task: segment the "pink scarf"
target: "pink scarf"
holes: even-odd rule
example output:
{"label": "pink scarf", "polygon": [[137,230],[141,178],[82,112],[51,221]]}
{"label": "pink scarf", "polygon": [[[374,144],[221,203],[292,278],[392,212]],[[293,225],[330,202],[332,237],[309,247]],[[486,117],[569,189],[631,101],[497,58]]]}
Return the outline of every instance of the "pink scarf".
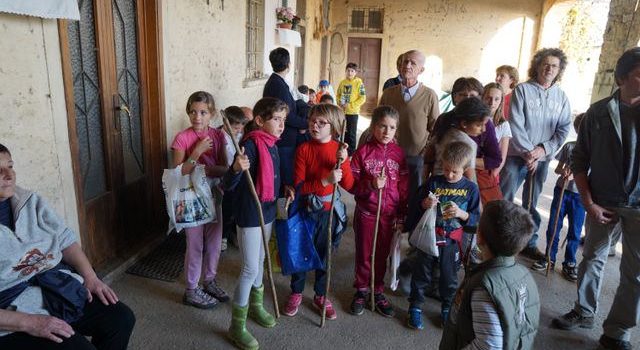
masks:
{"label": "pink scarf", "polygon": [[244,140],[252,140],[256,145],[258,156],[258,160],[259,164],[257,173],[256,186],[256,191],[261,202],[270,202],[275,200],[274,179],[274,168],[268,148],[273,147],[279,138],[262,130],[254,130],[244,136]]}

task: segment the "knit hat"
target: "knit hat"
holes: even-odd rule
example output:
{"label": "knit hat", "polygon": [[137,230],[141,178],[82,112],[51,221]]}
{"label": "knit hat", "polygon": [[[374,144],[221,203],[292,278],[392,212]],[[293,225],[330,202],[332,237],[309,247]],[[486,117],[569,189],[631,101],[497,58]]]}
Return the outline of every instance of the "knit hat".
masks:
{"label": "knit hat", "polygon": [[330,85],[328,80],[322,80],[319,82],[319,86],[328,86]]}

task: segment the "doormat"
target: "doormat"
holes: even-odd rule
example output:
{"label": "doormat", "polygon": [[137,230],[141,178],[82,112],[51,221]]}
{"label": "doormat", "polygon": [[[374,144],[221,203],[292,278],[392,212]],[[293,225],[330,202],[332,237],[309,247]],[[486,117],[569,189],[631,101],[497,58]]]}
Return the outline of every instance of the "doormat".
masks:
{"label": "doormat", "polygon": [[184,257],[186,246],[185,234],[179,234],[174,231],[160,244],[148,254],[126,270],[127,273],[153,279],[170,282],[174,282],[179,277],[182,272],[184,263]]}

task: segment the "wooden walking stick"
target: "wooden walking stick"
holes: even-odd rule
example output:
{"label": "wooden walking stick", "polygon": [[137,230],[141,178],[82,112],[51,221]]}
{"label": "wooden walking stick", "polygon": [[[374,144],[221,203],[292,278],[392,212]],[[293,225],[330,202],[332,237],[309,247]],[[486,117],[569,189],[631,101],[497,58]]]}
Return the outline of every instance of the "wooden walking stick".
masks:
{"label": "wooden walking stick", "polygon": [[[327,244],[327,254],[326,258],[327,278],[326,283],[325,296],[323,302],[320,327],[324,327],[326,319],[326,303],[330,287],[331,275],[332,244],[332,234],[333,214],[335,197],[338,185],[337,183],[334,185],[332,194],[328,221]],[[346,119],[341,124],[340,144],[339,149],[343,145],[346,128]],[[337,159],[335,169],[339,169],[343,159]]]}
{"label": "wooden walking stick", "polygon": [[[267,267],[268,277],[270,284],[274,306],[274,312],[277,319],[280,315],[276,291],[272,273],[271,258],[267,238],[263,213],[260,200],[258,196],[249,169],[243,171],[254,199],[255,204],[258,212],[260,226],[261,226],[263,246],[265,253]],[[224,130],[229,134],[237,154],[244,155],[240,148],[237,141],[233,135],[229,122],[226,116],[223,115]]]}
{"label": "wooden walking stick", "polygon": [[531,209],[533,193],[533,178],[535,171],[534,169],[533,171],[529,172],[528,175],[529,190],[528,191],[528,200],[527,211],[530,211]]}
{"label": "wooden walking stick", "polygon": [[[375,257],[376,251],[377,239],[379,228],[380,219],[382,203],[382,195],[384,187],[379,189],[378,190],[378,202],[376,216],[375,226],[374,231],[372,251],[371,260],[370,285],[370,290],[371,310],[374,311],[375,309],[374,280],[375,282]],[[385,168],[383,165],[381,172],[381,176],[385,176]]]}
{"label": "wooden walking stick", "polygon": [[565,176],[563,180],[561,191],[558,202],[558,206],[555,214],[554,221],[552,229],[553,229],[551,240],[547,242],[546,260],[547,262],[545,276],[548,276],[551,264],[550,259],[550,251],[556,236],[557,227],[559,220],[560,212],[562,208],[562,204],[564,193],[569,181]]}

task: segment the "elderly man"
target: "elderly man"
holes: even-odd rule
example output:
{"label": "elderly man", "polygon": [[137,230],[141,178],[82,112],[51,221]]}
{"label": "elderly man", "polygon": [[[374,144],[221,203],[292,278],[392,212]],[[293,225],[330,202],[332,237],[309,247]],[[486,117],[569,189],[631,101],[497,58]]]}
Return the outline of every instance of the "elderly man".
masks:
{"label": "elderly man", "polygon": [[400,117],[397,135],[399,145],[404,150],[410,173],[409,193],[415,193],[422,182],[423,167],[424,163],[422,154],[439,112],[438,97],[434,91],[420,83],[417,79],[424,71],[425,55],[419,51],[413,49],[403,54],[401,70],[402,83],[384,90],[379,104],[393,106],[399,113]]}
{"label": "elderly man", "polygon": [[567,97],[557,84],[567,66],[567,58],[562,50],[555,48],[547,48],[537,51],[533,58],[528,72],[529,80],[515,87],[511,101],[511,115],[509,122],[513,136],[509,145],[508,155],[500,175],[501,189],[505,199],[512,201],[520,185],[524,182],[522,197],[523,207],[528,208],[536,224],[533,236],[522,254],[537,261],[546,257],[536,246],[541,218],[536,208],[537,202],[547,175],[549,163],[553,156],[566,139],[571,126],[571,110]]}
{"label": "elderly man", "polygon": [[640,110],[640,48],[636,47],[627,51],[619,58],[615,70],[615,78],[619,89],[610,96],[593,104],[588,110],[580,127],[577,143],[572,154],[574,178],[587,213],[585,242],[582,261],[579,266],[578,295],[574,308],[568,313],[554,320],[554,325],[560,329],[593,328],[602,280],[602,275],[610,243],[617,227],[621,228],[623,251],[620,264],[620,282],[608,316],[603,325],[604,332],[599,341],[601,349],[631,349],[630,338],[631,329],[637,325],[640,318]]}

